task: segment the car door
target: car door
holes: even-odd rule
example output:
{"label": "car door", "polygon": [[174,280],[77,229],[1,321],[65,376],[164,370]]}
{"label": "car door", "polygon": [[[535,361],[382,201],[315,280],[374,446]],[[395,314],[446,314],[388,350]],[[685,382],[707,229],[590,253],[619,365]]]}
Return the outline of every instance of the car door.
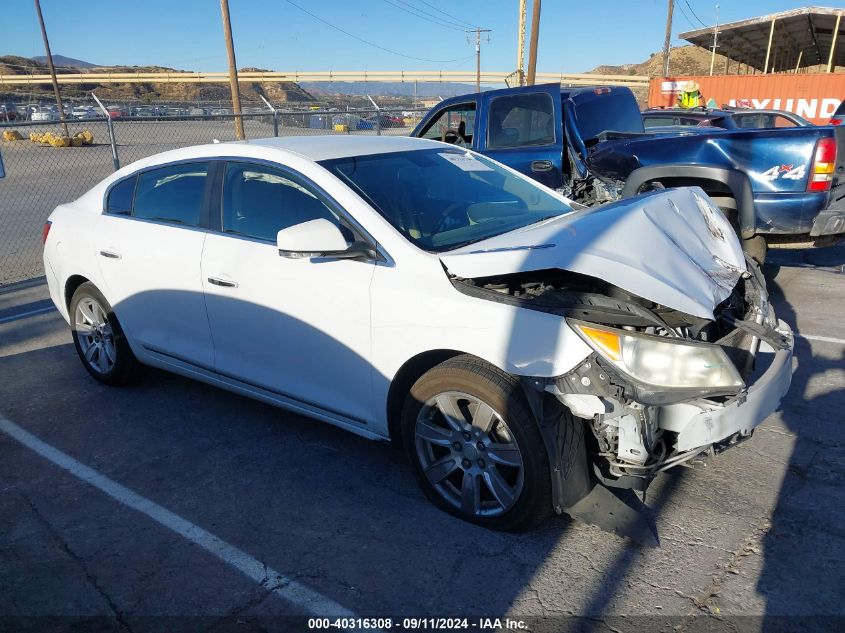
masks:
{"label": "car door", "polygon": [[150,351],[207,368],[213,366],[213,349],[205,306],[200,270],[201,255],[206,236],[207,216],[207,199],[210,193],[209,162],[187,162],[167,165],[143,171],[112,186],[106,195],[106,211],[99,217],[94,239],[98,262],[106,286],[105,293],[130,339]]}
{"label": "car door", "polygon": [[559,87],[538,86],[499,96],[485,97],[483,103],[484,112],[483,119],[487,121],[487,136],[478,140],[482,153],[517,170],[552,188],[562,185],[562,169],[563,153],[561,100]]}
{"label": "car door", "polygon": [[202,276],[210,325],[215,344],[215,367],[217,372],[292,399],[363,421],[371,418],[370,313],[370,285],[375,262],[343,259],[292,259],[281,256],[275,242],[278,230],[321,217],[338,225],[351,241],[357,238],[339,218],[341,211],[304,177],[290,171],[248,162],[230,161],[222,169],[222,192],[220,204],[220,231],[209,233],[202,256]]}

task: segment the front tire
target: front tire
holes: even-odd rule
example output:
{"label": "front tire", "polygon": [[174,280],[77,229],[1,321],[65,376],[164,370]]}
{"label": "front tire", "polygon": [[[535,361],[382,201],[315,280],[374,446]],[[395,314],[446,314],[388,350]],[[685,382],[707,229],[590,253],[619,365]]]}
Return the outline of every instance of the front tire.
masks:
{"label": "front tire", "polygon": [[71,300],[69,312],[74,343],[76,350],[83,365],[90,375],[102,383],[114,386],[126,384],[136,376],[139,365],[125,337],[111,306],[94,284],[86,281],[76,289]]}
{"label": "front tire", "polygon": [[518,382],[515,378],[471,356],[460,356],[444,362],[423,375],[413,386],[406,400],[401,419],[403,443],[418,482],[425,495],[439,508],[455,516],[491,529],[510,531],[525,531],[537,526],[548,516],[552,508],[550,468],[540,431]]}

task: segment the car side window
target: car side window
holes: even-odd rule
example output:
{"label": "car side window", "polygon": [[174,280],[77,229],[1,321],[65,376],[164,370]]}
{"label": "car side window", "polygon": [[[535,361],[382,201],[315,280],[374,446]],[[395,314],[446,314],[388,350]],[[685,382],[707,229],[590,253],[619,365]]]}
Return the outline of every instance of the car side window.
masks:
{"label": "car side window", "polygon": [[545,93],[536,93],[497,97],[491,101],[488,128],[488,148],[492,149],[551,144],[555,141],[554,107],[551,96]]}
{"label": "car side window", "polygon": [[117,183],[109,190],[106,206],[106,212],[114,214],[127,215],[131,214],[134,194],[137,180],[137,176],[133,176]]}
{"label": "car side window", "polygon": [[440,112],[426,127],[420,137],[468,147],[472,145],[476,113],[476,102],[457,104],[449,107]]}
{"label": "car side window", "polygon": [[188,163],[171,165],[139,173],[135,194],[132,216],[141,219],[155,220],[188,226],[199,226],[201,222],[203,205],[209,166],[208,163]]}
{"label": "car side window", "polygon": [[326,219],[337,225],[351,242],[351,233],[325,203],[304,183],[287,173],[264,166],[246,163],[230,162],[226,166],[223,188],[223,211],[222,228],[224,232],[269,241],[275,243],[279,230],[315,219]]}

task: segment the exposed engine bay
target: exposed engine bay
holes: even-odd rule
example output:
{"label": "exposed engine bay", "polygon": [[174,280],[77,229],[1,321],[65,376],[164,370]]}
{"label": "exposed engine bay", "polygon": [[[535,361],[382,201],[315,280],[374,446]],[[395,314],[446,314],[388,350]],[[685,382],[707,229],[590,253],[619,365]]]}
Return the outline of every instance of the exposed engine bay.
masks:
{"label": "exposed engine bay", "polygon": [[469,295],[566,317],[571,327],[605,327],[697,346],[720,347],[740,378],[733,387],[721,389],[657,389],[634,379],[614,366],[601,353],[593,353],[570,372],[542,383],[544,393],[552,396],[591,431],[585,434],[587,451],[596,477],[606,485],[644,490],[657,473],[691,461],[749,437],[751,432],[738,432],[718,442],[687,446],[681,434],[686,422],[677,421],[679,407],[688,420],[691,409],[697,412],[723,408],[744,398],[761,342],[774,351],[787,346],[769,303],[762,274],[752,260],[728,297],[714,309],[714,319],[705,319],[657,304],[597,278],[558,269],[531,271],[485,278],[468,279],[451,276],[455,288]]}

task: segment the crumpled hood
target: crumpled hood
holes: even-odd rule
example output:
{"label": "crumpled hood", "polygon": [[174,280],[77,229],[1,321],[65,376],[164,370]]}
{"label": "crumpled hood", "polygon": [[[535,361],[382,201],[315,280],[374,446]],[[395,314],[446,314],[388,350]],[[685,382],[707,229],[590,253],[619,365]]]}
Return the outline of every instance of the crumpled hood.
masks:
{"label": "crumpled hood", "polygon": [[449,273],[465,278],[476,278],[547,269],[562,269],[599,278],[641,297],[694,316],[712,320],[714,308],[728,297],[746,268],[744,257],[738,238],[726,218],[699,187],[691,187],[652,192],[603,206],[575,212],[469,245],[440,255]]}

